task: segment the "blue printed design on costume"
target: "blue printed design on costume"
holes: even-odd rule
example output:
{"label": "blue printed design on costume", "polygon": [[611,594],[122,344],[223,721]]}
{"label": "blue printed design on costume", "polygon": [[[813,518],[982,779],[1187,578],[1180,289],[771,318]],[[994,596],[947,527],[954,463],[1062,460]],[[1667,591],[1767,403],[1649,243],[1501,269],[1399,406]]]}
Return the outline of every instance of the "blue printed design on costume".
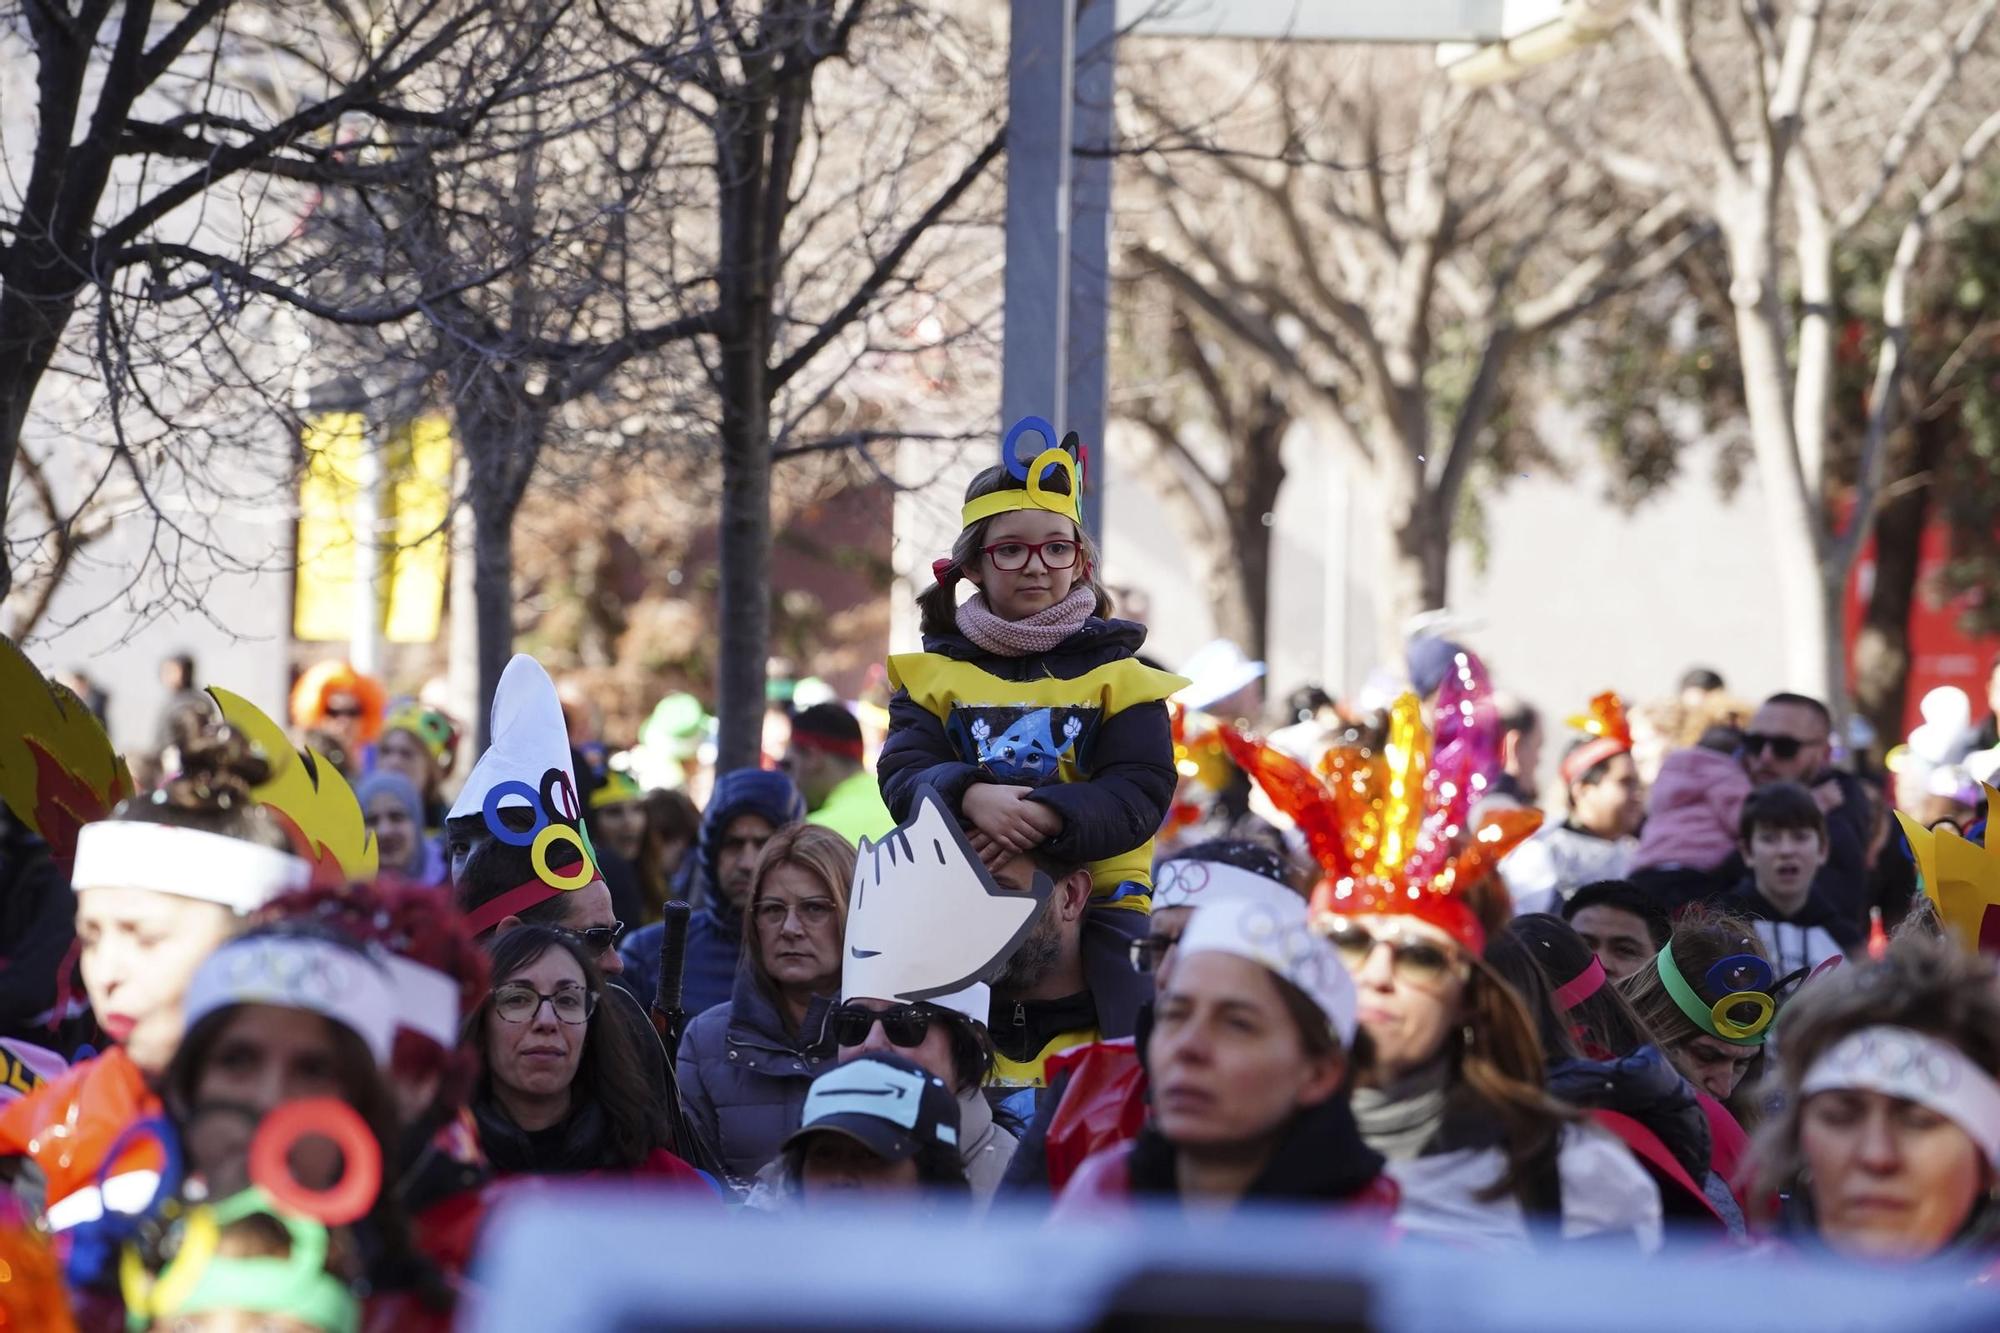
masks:
{"label": "blue printed design on costume", "polygon": [[1097,721],[1097,709],[1066,707],[959,707],[955,709],[948,725],[956,749],[964,758],[1003,782],[1037,786],[1068,780],[1063,770],[1076,771],[1078,757]]}

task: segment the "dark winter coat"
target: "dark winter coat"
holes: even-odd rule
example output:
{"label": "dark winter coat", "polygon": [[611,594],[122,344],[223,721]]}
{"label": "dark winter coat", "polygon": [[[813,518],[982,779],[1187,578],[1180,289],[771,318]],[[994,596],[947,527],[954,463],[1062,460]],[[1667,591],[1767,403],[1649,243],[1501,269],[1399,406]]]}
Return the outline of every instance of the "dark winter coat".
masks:
{"label": "dark winter coat", "polygon": [[[1138,857],[1163,824],[1178,782],[1165,698],[1186,682],[1133,661],[1146,633],[1137,623],[1093,617],[1048,653],[1013,658],[988,652],[957,633],[925,638],[925,652],[891,658],[890,679],[898,688],[890,703],[890,730],[877,767],[884,800],[899,821],[910,818],[919,791],[932,786],[955,810],[974,781],[1004,782],[1034,787],[1036,799],[1061,813],[1065,826],[1044,845],[1051,856],[1076,863],[1131,862],[1125,880],[1149,885],[1150,853]],[[1077,683],[1074,698],[1050,699],[1041,688],[1051,681]],[[1011,697],[1008,684],[1032,687],[1034,699]],[[1125,670],[1091,675],[1121,663]],[[1111,886],[1099,876],[1100,895]]]}
{"label": "dark winter coat", "polygon": [[745,968],[739,974],[729,1003],[709,1009],[691,1022],[682,1038],[677,1068],[682,1104],[690,1131],[701,1139],[733,1188],[746,1191],[759,1170],[777,1154],[785,1138],[797,1128],[810,1081],[832,1061],[834,1051],[818,1046],[830,1000],[814,999],[797,1035],[787,1034],[776,1002]]}
{"label": "dark winter coat", "polygon": [[1715,907],[1751,921],[1770,955],[1770,964],[1779,979],[1800,968],[1811,969],[1835,954],[1858,956],[1864,949],[1866,937],[1862,928],[1832,908],[1815,884],[1801,908],[1789,918],[1780,916],[1776,907],[1757,890],[1753,880],[1746,879],[1727,895],[1716,900]]}
{"label": "dark winter coat", "polygon": [[[693,1016],[730,1000],[742,947],[741,912],[724,900],[716,876],[721,837],[731,821],[741,814],[760,814],[776,828],[805,819],[805,801],[785,774],[755,769],[739,769],[719,777],[703,815],[692,859],[694,866],[690,886],[700,899],[690,921],[682,987],[682,1010]],[[626,968],[619,982],[644,1005],[652,1004],[658,981],[662,923],[654,923],[628,935],[620,950]]]}

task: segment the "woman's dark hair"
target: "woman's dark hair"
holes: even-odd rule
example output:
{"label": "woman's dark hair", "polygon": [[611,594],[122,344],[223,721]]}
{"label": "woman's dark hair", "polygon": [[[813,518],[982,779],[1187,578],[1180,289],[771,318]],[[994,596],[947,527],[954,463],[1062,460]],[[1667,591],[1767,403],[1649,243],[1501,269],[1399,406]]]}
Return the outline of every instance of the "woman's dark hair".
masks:
{"label": "woman's dark hair", "polygon": [[1482,959],[1473,958],[1463,998],[1465,1040],[1446,1040],[1454,1075],[1449,1099],[1474,1118],[1483,1116],[1499,1126],[1506,1163],[1504,1173],[1479,1196],[1490,1201],[1510,1194],[1524,1198],[1552,1164],[1562,1129],[1581,1115],[1546,1093],[1546,1063],[1533,1015],[1517,992]]}
{"label": "woman's dark hair", "polygon": [[645,822],[637,871],[648,922],[662,919],[665,904],[672,896],[672,888],[660,863],[666,845],[677,840],[686,843],[684,857],[692,854],[699,832],[701,814],[691,799],[681,790],[655,788],[647,792],[642,800]]}
{"label": "woman's dark hair", "polygon": [[[393,1093],[365,1040],[342,1023],[316,1014],[328,1031],[339,1097],[365,1121],[381,1152],[386,1178],[364,1222],[376,1239],[369,1247],[371,1272],[379,1279],[393,1274],[400,1285],[415,1283],[428,1287],[435,1283],[435,1273],[424,1279],[426,1267],[418,1257],[393,1182],[400,1141],[399,1120]],[[227,1005],[204,1016],[187,1031],[161,1078],[162,1101],[185,1139],[190,1126],[204,1108],[197,1098],[201,1081],[211,1056],[247,1003]],[[303,922],[281,922],[252,929],[239,939],[285,938],[321,940],[366,956],[352,938],[334,928]]]}
{"label": "woman's dark hair", "polygon": [[[1653,1036],[1608,978],[1594,993],[1556,1015],[1564,1033],[1583,1046],[1585,1054],[1623,1057],[1654,1041]],[[1556,989],[1583,974],[1597,958],[1568,922],[1544,912],[1517,916],[1507,932],[1521,942]]]}
{"label": "woman's dark hair", "polygon": [[1485,953],[1485,961],[1519,996],[1533,1022],[1545,1059],[1575,1058],[1582,1053],[1571,1034],[1565,1017],[1554,1001],[1555,985],[1527,942],[1511,929],[1490,937]]}
{"label": "woman's dark hair", "polygon": [[933,1022],[942,1022],[948,1037],[952,1059],[954,1092],[961,1093],[970,1088],[983,1087],[995,1064],[996,1048],[986,1027],[955,1010],[924,1002],[923,1007]]}
{"label": "woman's dark hair", "polygon": [[294,851],[292,844],[272,815],[251,796],[252,789],[270,779],[273,760],[239,731],[189,710],[174,718],[175,744],[180,753],[181,772],[149,795],[128,797],[111,815],[113,820],[154,823],[218,834],[288,852]]}
{"label": "woman's dark hair", "polygon": [[[927,638],[956,633],[957,582],[978,565],[993,517],[984,518],[963,529],[939,578],[915,598],[920,610],[920,633]],[[1096,596],[1095,615],[1108,618],[1112,613],[1111,599],[1097,579],[1098,553],[1091,535],[1079,528],[1077,534],[1083,568],[1078,572],[1077,586],[1088,587]],[[1013,476],[1005,467],[996,465],[977,474],[968,485],[964,498],[966,502],[1008,490],[1024,491],[1027,485]],[[1069,495],[1069,480],[1066,474],[1058,470],[1044,479],[1043,488],[1057,494]]]}
{"label": "woman's dark hair", "polygon": [[[597,1164],[601,1168],[630,1168],[642,1164],[654,1149],[667,1145],[667,1130],[649,1101],[649,1086],[630,1037],[600,1003],[588,1022],[582,1056],[572,1086],[571,1106],[594,1100],[604,1111],[610,1160]],[[580,941],[568,933],[545,925],[525,923],[492,939],[489,948],[495,989],[552,950],[561,949],[577,962],[587,989],[602,997],[606,986],[603,975]],[[481,1083],[481,1097],[491,1098],[491,1063],[487,1040],[488,1019],[494,998],[491,990],[468,1021],[467,1038],[479,1051],[486,1071]]]}

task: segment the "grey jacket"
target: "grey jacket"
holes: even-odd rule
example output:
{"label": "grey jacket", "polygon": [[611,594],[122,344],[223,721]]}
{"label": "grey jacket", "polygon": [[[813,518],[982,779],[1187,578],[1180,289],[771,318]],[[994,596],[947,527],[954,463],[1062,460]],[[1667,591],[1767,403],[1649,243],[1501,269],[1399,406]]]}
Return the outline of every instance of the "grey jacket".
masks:
{"label": "grey jacket", "polygon": [[702,1140],[725,1174],[725,1183],[740,1193],[747,1190],[759,1169],[776,1156],[785,1137],[797,1127],[811,1079],[832,1062],[833,1052],[814,1050],[830,1000],[815,997],[797,1037],[787,1036],[775,1001],[761,990],[747,967],[738,971],[730,1001],[696,1016],[682,1036],[677,1065],[680,1094],[689,1129]]}

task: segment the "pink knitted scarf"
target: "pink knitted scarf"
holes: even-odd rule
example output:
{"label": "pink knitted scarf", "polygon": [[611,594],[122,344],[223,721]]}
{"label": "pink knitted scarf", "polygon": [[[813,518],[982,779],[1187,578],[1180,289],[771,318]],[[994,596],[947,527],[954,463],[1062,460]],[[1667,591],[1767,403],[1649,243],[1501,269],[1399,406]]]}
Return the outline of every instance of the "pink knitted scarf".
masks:
{"label": "pink knitted scarf", "polygon": [[1095,610],[1096,594],[1092,588],[1080,583],[1061,601],[1018,621],[1003,619],[990,609],[982,592],[957,607],[956,627],[978,648],[1004,656],[1017,657],[1049,652],[1078,630]]}

